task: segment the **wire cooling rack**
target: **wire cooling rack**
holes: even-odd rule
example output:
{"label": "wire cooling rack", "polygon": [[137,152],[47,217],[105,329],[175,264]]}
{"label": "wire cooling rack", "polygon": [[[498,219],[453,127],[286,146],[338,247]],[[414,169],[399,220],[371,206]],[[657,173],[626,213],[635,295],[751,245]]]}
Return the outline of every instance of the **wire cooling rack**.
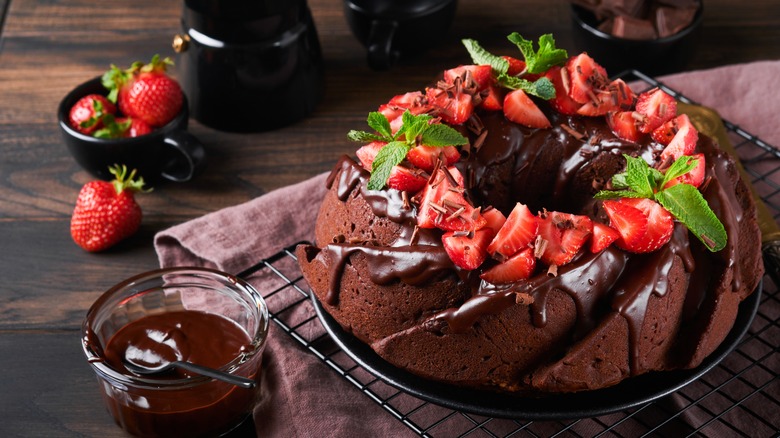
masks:
{"label": "wire cooling rack", "polygon": [[[670,395],[630,410],[597,417],[557,421],[530,421],[490,418],[452,410],[419,399],[387,384],[369,373],[345,354],[327,334],[312,310],[308,286],[299,271],[293,245],[239,274],[244,278],[262,273],[275,279],[273,286],[261,292],[269,307],[272,319],[282,330],[400,422],[422,437],[544,437],[559,436],[574,437],[607,436],[627,437],[650,436],[772,437],[780,434],[780,300],[778,285],[768,274],[764,279],[762,296],[758,311],[747,334],[734,351],[713,369],[691,384]],[[780,215],[780,151],[728,121],[724,121],[729,137],[759,194],[776,220]],[[683,102],[694,103],[678,92],[639,72],[631,71],[620,76],[647,88],[660,87]]]}

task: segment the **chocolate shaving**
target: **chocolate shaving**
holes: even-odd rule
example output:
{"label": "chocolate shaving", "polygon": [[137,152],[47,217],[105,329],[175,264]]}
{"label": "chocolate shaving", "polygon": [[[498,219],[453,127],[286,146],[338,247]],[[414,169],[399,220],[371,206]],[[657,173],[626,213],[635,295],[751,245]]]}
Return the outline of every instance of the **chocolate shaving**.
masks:
{"label": "chocolate shaving", "polygon": [[545,251],[546,247],[547,247],[548,241],[541,236],[542,235],[537,235],[534,245],[534,257],[537,259],[541,258],[541,257]]}
{"label": "chocolate shaving", "polygon": [[553,264],[554,265],[550,265],[547,271],[547,275],[550,277],[557,277],[558,273],[558,266]]}
{"label": "chocolate shaving", "polygon": [[475,150],[479,151],[480,149],[483,145],[486,139],[487,134],[488,136],[488,132],[487,130],[483,130],[475,140],[473,146]]}
{"label": "chocolate shaving", "polygon": [[418,243],[419,235],[419,228],[416,224],[413,229],[412,234],[410,238],[410,245],[415,245]]}
{"label": "chocolate shaving", "polygon": [[561,124],[560,127],[573,137],[578,140],[582,140],[585,136],[585,134],[583,134],[575,130],[571,127],[565,124]]}

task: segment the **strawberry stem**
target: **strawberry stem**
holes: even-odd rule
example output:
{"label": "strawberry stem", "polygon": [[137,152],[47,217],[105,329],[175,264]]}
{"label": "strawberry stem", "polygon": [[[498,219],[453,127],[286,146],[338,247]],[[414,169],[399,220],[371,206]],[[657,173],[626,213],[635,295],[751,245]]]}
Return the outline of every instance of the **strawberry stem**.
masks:
{"label": "strawberry stem", "polygon": [[128,175],[127,170],[127,166],[115,164],[114,166],[109,166],[109,172],[116,177],[112,182],[117,194],[121,194],[123,191],[127,190],[131,192],[144,192],[146,193],[152,191],[152,188],[146,189],[143,187],[145,183],[143,177],[139,176],[138,179],[135,179],[136,169],[132,169]]}

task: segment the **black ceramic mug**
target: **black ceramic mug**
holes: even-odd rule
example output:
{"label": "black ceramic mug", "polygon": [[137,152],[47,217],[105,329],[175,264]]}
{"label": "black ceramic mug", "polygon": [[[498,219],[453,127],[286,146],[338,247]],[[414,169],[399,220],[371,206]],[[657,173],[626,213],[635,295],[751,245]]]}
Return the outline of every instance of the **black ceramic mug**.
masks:
{"label": "black ceramic mug", "polygon": [[101,83],[101,78],[97,77],[80,85],[65,96],[58,107],[58,121],[66,146],[79,165],[93,175],[104,180],[110,180],[114,178],[107,169],[114,164],[125,165],[130,169],[136,169],[138,174],[151,183],[159,181],[163,179],[178,182],[190,181],[205,165],[205,150],[201,142],[187,131],[188,118],[187,100],[186,95],[181,110],[172,121],[148,134],[131,138],[107,139],[97,138],[78,132],[69,125],[69,112],[73,105],[81,98],[89,94],[107,95],[107,91]]}
{"label": "black ceramic mug", "polygon": [[322,97],[324,82],[321,49],[312,17],[305,0],[185,0],[182,15],[182,34],[175,36],[174,47],[178,54],[177,65],[181,84],[190,101],[190,110],[192,117],[205,125],[221,130],[236,132],[254,132],[270,130],[290,124],[310,114]]}
{"label": "black ceramic mug", "polygon": [[408,55],[416,55],[430,48],[440,41],[449,29],[454,18],[457,5],[457,0],[344,0],[344,10],[347,21],[354,35],[366,46],[368,65],[375,70],[388,70],[401,58]]}

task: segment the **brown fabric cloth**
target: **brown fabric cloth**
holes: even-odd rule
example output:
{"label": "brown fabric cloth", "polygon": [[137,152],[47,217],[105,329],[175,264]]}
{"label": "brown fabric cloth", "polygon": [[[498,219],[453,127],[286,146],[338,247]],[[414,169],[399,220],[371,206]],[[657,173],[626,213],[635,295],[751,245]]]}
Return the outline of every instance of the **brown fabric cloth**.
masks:
{"label": "brown fabric cloth", "polygon": [[[273,326],[266,354],[265,379],[268,395],[255,412],[255,424],[259,436],[412,436],[412,431],[331,370],[318,359],[301,348],[290,338]],[[324,192],[325,175],[320,175],[295,185],[286,187],[240,205],[220,210],[160,232],[154,240],[162,267],[193,265],[210,266],[231,273],[237,273],[293,243],[313,238],[313,227],[319,204]],[[726,119],[759,137],[770,144],[780,145],[780,102],[775,91],[776,78],[780,76],[780,61],[767,61],[678,74],[660,78],[662,82],[698,103],[714,108]],[[252,279],[255,286],[262,288],[261,280]]]}

